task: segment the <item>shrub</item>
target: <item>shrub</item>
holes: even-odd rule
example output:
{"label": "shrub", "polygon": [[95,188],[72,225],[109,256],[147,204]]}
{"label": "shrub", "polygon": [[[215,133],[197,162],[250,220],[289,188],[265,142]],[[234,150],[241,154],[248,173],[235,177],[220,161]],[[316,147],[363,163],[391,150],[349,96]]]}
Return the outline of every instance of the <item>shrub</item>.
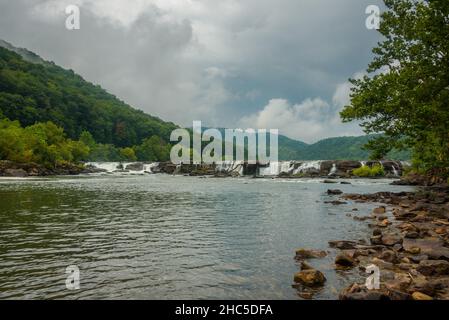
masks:
{"label": "shrub", "polygon": [[371,167],[365,165],[352,171],[353,175],[360,177],[375,177],[384,176],[385,174],[384,169],[380,164],[376,164]]}

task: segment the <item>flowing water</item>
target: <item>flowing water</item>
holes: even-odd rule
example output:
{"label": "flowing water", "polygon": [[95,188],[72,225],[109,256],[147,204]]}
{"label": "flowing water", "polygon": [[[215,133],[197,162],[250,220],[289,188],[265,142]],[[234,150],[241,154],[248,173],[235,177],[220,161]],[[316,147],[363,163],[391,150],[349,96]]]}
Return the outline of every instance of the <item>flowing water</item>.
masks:
{"label": "flowing water", "polygon": [[[0,299],[280,299],[300,299],[292,285],[293,274],[300,268],[293,258],[295,249],[300,247],[329,250],[327,241],[333,240],[366,238],[369,232],[366,223],[356,221],[346,215],[368,215],[373,205],[349,203],[338,207],[324,202],[335,198],[326,194],[327,188],[338,188],[346,192],[402,191],[409,188],[389,185],[389,180],[352,180],[352,185],[326,185],[317,180],[252,179],[248,178],[207,178],[161,175],[97,175],[99,176],[0,180]],[[338,291],[352,280],[352,274],[337,273],[332,269],[333,250],[328,258],[310,262],[325,273],[328,280],[325,287],[314,297],[321,299],[336,298]],[[81,289],[76,291],[66,290],[66,267],[70,265],[77,265],[80,270]],[[359,208],[358,212],[351,211],[355,207]]]}

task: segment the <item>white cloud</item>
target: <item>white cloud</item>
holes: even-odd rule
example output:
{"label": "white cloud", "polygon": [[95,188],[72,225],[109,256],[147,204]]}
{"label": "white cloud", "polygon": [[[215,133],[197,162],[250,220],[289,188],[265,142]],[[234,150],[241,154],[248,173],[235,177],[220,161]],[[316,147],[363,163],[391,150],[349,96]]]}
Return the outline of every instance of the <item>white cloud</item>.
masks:
{"label": "white cloud", "polygon": [[[279,129],[279,133],[294,139],[300,140],[308,143],[312,143],[325,138],[343,135],[359,135],[363,134],[361,129],[356,123],[346,124],[342,124],[339,113],[345,105],[348,105],[350,101],[349,97],[351,86],[349,82],[338,84],[333,97],[331,104],[320,98],[309,98],[298,104],[291,104],[287,99],[273,99],[260,111],[252,115],[243,117],[240,121],[240,125],[244,127],[262,129]],[[359,76],[356,73],[355,77]]]}

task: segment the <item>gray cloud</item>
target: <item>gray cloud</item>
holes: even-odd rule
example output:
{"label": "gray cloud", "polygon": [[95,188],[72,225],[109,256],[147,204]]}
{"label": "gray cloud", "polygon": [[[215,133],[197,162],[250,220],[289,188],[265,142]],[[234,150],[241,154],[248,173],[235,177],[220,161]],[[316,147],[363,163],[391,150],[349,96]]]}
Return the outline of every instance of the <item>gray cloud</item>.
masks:
{"label": "gray cloud", "polygon": [[[347,91],[346,79],[356,72],[365,68],[371,57],[371,48],[379,40],[377,33],[365,28],[365,7],[370,4],[380,4],[381,0],[248,0],[244,1],[230,0],[137,0],[133,1],[117,0],[37,0],[0,1],[0,37],[18,46],[25,47],[67,68],[72,68],[88,80],[99,84],[128,103],[149,113],[183,125],[191,125],[192,120],[202,120],[206,125],[234,127],[236,123],[244,123],[254,128],[264,122],[256,117],[268,109],[293,110],[307,101],[324,102],[331,110],[312,104],[320,113],[312,119],[303,119],[301,111],[295,115],[297,122],[288,122],[288,127],[280,127],[281,132],[296,138],[311,141],[327,136],[361,132],[356,126],[340,126],[334,105],[341,105]],[[69,31],[65,29],[65,6],[73,3],[81,6],[81,30]],[[326,113],[331,111],[335,129],[327,132],[321,129],[329,117]]]}

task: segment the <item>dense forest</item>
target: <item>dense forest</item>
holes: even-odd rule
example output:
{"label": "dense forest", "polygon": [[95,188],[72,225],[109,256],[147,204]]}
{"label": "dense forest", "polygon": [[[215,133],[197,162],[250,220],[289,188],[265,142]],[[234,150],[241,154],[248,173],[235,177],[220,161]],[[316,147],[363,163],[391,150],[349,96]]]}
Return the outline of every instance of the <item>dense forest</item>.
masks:
{"label": "dense forest", "polygon": [[[172,123],[166,122],[146,114],[127,105],[101,88],[86,81],[72,71],[61,68],[50,62],[46,62],[28,51],[21,49],[27,56],[33,58],[33,62],[27,61],[19,54],[0,47],[0,117],[19,121],[11,126],[4,125],[2,130],[16,130],[17,126],[29,127],[39,123],[51,123],[63,130],[62,135],[73,141],[79,140],[89,148],[89,152],[85,159],[103,161],[138,160],[146,161],[169,160],[169,139],[171,131],[177,127]],[[0,146],[5,147],[7,134],[2,136]],[[30,130],[26,129],[22,134],[29,134]],[[3,160],[7,151],[1,152]],[[11,158],[18,159],[26,159],[19,156]]]}

